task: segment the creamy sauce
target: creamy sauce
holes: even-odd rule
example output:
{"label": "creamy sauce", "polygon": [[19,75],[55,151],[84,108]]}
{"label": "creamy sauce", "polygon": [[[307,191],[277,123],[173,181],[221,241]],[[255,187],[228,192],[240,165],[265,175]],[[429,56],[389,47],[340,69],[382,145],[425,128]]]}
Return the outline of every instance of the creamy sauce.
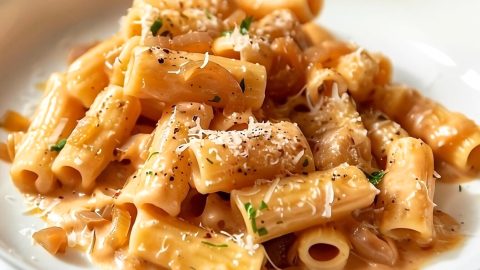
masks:
{"label": "creamy sauce", "polygon": [[444,183],[464,183],[469,182],[475,179],[478,179],[480,175],[479,173],[469,172],[463,172],[457,169],[451,165],[443,161],[437,160],[435,160],[435,170],[442,177],[438,180]]}

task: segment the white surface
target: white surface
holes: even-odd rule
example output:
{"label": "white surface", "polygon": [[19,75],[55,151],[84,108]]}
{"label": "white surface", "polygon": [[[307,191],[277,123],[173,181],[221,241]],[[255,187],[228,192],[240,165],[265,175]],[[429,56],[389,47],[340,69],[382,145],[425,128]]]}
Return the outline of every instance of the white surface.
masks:
{"label": "white surface", "polygon": [[[425,94],[441,102],[451,109],[463,112],[480,123],[480,39],[478,32],[480,28],[480,1],[472,0],[456,1],[454,5],[451,0],[407,0],[397,1],[375,0],[328,0],[319,21],[343,37],[354,41],[368,49],[385,52],[394,62],[396,81],[407,83],[419,89]],[[120,15],[124,14],[130,0],[46,0],[40,1],[18,0],[0,0],[0,110],[0,114],[10,107],[27,113],[26,104],[31,102],[37,94],[34,85],[47,79],[48,73],[64,69],[68,48],[75,44],[97,40],[107,36],[117,29]],[[30,237],[20,234],[22,228],[42,228],[42,223],[35,219],[21,215],[24,208],[21,198],[10,182],[7,165],[0,162],[0,269],[8,269],[6,263],[14,269],[84,269],[90,267],[83,256],[70,250],[66,256],[60,258],[52,257],[40,247],[32,245]],[[445,270],[454,269],[480,269],[477,262],[480,252],[480,183],[476,182],[462,185],[462,193],[458,192],[458,185],[437,185],[436,201],[440,208],[465,223],[462,229],[468,237],[465,245],[434,260],[427,269]],[[5,133],[0,132],[0,139],[5,138]]]}

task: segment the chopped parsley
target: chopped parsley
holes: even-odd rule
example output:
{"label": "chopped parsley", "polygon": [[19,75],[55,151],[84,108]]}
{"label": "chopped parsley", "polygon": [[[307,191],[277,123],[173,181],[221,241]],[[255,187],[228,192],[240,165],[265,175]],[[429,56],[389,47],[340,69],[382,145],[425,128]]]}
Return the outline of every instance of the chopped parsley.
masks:
{"label": "chopped parsley", "polygon": [[231,35],[233,31],[231,30],[225,30],[227,31],[223,31],[221,34],[222,37],[226,37]]}
{"label": "chopped parsley", "polygon": [[212,98],[214,99],[208,100],[208,101],[217,103],[221,101],[221,97],[217,95]]}
{"label": "chopped parsley", "polygon": [[147,170],[146,175],[153,175],[153,171],[148,171]]}
{"label": "chopped parsley", "polygon": [[371,174],[369,174],[365,173],[371,183],[376,186],[377,185],[381,182],[386,173],[382,170],[374,172]]}
{"label": "chopped parsley", "polygon": [[154,156],[160,153],[158,152],[154,152],[150,154],[147,160],[148,161],[149,160]]}
{"label": "chopped parsley", "polygon": [[65,139],[60,139],[56,144],[51,146],[50,149],[52,151],[59,152],[63,149],[66,144],[67,140]]}
{"label": "chopped parsley", "polygon": [[202,243],[209,246],[214,247],[220,248],[227,247],[229,246],[226,244],[215,244],[210,242],[204,241],[200,242]]}
{"label": "chopped parsley", "polygon": [[163,23],[162,19],[157,19],[157,21],[156,19],[152,25],[151,24],[150,30],[153,36],[156,36],[157,35],[159,30],[162,28],[163,24]]}
{"label": "chopped parsley", "polygon": [[210,19],[208,20],[212,19],[212,15],[210,11],[207,9],[205,9],[205,13],[207,17],[207,19]]}
{"label": "chopped parsley", "polygon": [[243,77],[239,84],[241,89],[242,93],[245,93],[245,80]]}
{"label": "chopped parsley", "polygon": [[[251,222],[252,229],[254,233],[258,233],[259,236],[262,236],[268,234],[268,230],[264,227],[259,228],[257,229],[256,219],[257,211],[249,201],[248,203],[244,204],[245,209],[247,213],[248,217]],[[259,210],[268,209],[268,205],[262,200]]]}
{"label": "chopped parsley", "polygon": [[260,210],[268,209],[268,207],[267,203],[265,203],[262,199],[259,209]]}
{"label": "chopped parsley", "polygon": [[253,17],[249,16],[243,20],[242,21],[240,25],[240,32],[243,36],[244,35],[248,34],[249,29],[253,20]]}
{"label": "chopped parsley", "polygon": [[303,165],[302,163],[303,167],[307,167],[309,165],[309,161],[308,158],[306,158],[303,163]]}
{"label": "chopped parsley", "polygon": [[258,230],[258,235],[261,236],[268,234],[268,232],[266,228],[264,227],[260,228]]}

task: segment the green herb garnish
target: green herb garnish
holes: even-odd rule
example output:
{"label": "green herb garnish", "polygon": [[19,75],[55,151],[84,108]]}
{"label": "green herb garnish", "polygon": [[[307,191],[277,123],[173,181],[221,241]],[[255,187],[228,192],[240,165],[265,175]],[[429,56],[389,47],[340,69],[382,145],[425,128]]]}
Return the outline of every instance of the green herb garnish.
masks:
{"label": "green herb garnish", "polygon": [[387,173],[382,170],[378,171],[377,171],[370,174],[366,174],[366,175],[371,183],[376,186],[377,185],[379,184],[385,175]]}
{"label": "green herb garnish", "polygon": [[208,101],[217,103],[221,101],[221,97],[217,95],[211,100],[208,100]]}
{"label": "green herb garnish", "polygon": [[303,163],[303,165],[302,163],[303,167],[307,167],[309,165],[309,161],[308,158],[306,158]]}
{"label": "green herb garnish", "polygon": [[243,77],[239,84],[242,92],[243,94],[245,91],[245,80]]}
{"label": "green herb garnish", "polygon": [[226,244],[216,244],[205,241],[200,242],[206,245],[219,248],[228,247],[228,245]]}
{"label": "green herb garnish", "polygon": [[249,29],[251,24],[253,20],[253,17],[249,16],[243,20],[242,21],[240,25],[240,32],[243,36],[244,35],[248,34]]}
{"label": "green herb garnish", "polygon": [[147,160],[148,161],[149,160],[155,155],[159,154],[159,152],[154,152],[150,154]]}
{"label": "green herb garnish", "polygon": [[258,230],[258,235],[261,236],[268,234],[268,232],[266,228],[264,227],[260,228]]}
{"label": "green herb garnish", "polygon": [[163,24],[163,23],[162,19],[156,19],[158,20],[154,20],[156,21],[151,25],[150,30],[153,36],[156,36],[157,35],[159,30],[162,28]]}
{"label": "green herb garnish", "polygon": [[65,139],[60,139],[56,144],[51,146],[50,149],[52,151],[59,152],[63,149],[66,144],[67,140]]}
{"label": "green herb garnish", "polygon": [[255,233],[257,232],[256,219],[256,211],[251,203],[246,203],[244,206],[247,212],[248,217],[251,222],[253,232]]}
{"label": "green herb garnish", "polygon": [[258,210],[261,210],[268,209],[268,207],[267,203],[265,203],[262,199],[260,206]]}
{"label": "green herb garnish", "polygon": [[212,19],[212,15],[210,11],[207,9],[205,9],[205,13],[207,17],[209,20]]}
{"label": "green herb garnish", "polygon": [[222,37],[230,36],[231,35],[233,31],[231,30],[225,30],[227,31],[223,31],[221,34]]}
{"label": "green herb garnish", "polygon": [[153,175],[153,171],[148,171],[147,170],[146,175]]}

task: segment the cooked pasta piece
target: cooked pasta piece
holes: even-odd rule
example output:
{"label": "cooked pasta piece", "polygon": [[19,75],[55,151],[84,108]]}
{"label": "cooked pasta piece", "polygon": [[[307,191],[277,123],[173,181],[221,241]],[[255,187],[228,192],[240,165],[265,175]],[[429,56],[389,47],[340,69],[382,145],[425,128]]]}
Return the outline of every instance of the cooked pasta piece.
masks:
{"label": "cooked pasta piece", "polygon": [[395,121],[399,123],[412,136],[422,139],[431,147],[436,156],[464,171],[480,171],[480,129],[474,122],[466,117],[462,114],[449,111],[443,106],[430,99],[422,96],[415,90],[399,85],[394,85],[378,89],[375,93],[374,102],[374,106],[384,112]]}
{"label": "cooked pasta piece", "polygon": [[109,77],[112,70],[113,64],[116,58],[120,53],[122,45],[124,41],[120,36],[114,36],[97,45],[81,56],[70,65],[66,74],[67,88],[69,93],[80,101],[87,109],[92,104],[99,92],[100,92],[109,84]]}
{"label": "cooked pasta piece", "polygon": [[209,193],[221,191],[228,192],[237,189],[253,185],[257,179],[272,179],[278,176],[283,176],[293,173],[311,172],[314,168],[311,151],[305,138],[297,126],[289,122],[269,123],[255,123],[252,118],[247,129],[238,131],[221,131],[201,130],[198,135],[191,138],[188,147],[192,160],[192,177],[195,188],[201,193]]}
{"label": "cooked pasta piece", "polygon": [[261,269],[264,263],[264,250],[262,246],[251,247],[248,249],[240,245],[223,235],[217,234],[172,217],[161,211],[151,208],[139,209],[139,211],[132,232],[129,249],[130,253],[140,257],[162,267],[173,269],[190,269],[205,270],[214,268],[223,269],[247,269],[256,270]]}
{"label": "cooked pasta piece", "polygon": [[348,259],[350,251],[350,245],[347,239],[343,233],[335,229],[335,227],[331,225],[325,225],[327,226],[314,227],[300,233],[295,243],[289,253],[289,258],[293,265],[297,265],[297,259],[306,269],[313,270],[339,270],[344,269]]}
{"label": "cooked pasta piece", "polygon": [[125,95],[123,89],[117,86],[110,86],[99,94],[84,118],[79,121],[58,157],[52,165],[52,169],[56,176],[64,185],[72,187],[78,187],[85,190],[90,190],[95,183],[96,178],[114,158],[113,150],[125,141],[133,128],[140,113],[140,103],[136,98]]}
{"label": "cooked pasta piece", "polygon": [[290,9],[298,18],[302,22],[307,22],[313,20],[320,12],[322,8],[323,4],[323,0],[273,0],[267,1],[245,0],[235,0],[238,6],[249,14],[256,16],[257,18],[265,16],[272,13],[276,10],[283,9]]}
{"label": "cooked pasta piece", "polygon": [[248,108],[259,109],[263,103],[266,80],[266,73],[264,67],[241,61],[205,54],[187,53],[154,47],[150,48],[138,47],[135,52],[125,82],[125,90],[127,94],[143,98],[152,98],[171,104],[188,101],[195,102],[202,102],[215,107],[220,107],[235,111],[242,111]]}
{"label": "cooked pasta piece", "polygon": [[385,115],[378,111],[370,110],[362,112],[361,117],[363,122],[365,126],[368,131],[368,137],[370,138],[372,147],[372,152],[375,157],[378,164],[381,168],[385,168],[387,159],[387,151],[392,142],[398,139],[409,136],[407,132],[397,123],[391,120]]}
{"label": "cooked pasta piece", "polygon": [[10,132],[18,132],[23,131],[23,132],[27,131],[28,128],[30,124],[30,120],[19,113],[14,111],[9,110],[1,117],[0,118],[0,128],[4,128],[6,130]]}
{"label": "cooked pasta piece", "polygon": [[354,210],[364,208],[372,203],[378,191],[367,179],[362,171],[355,167],[343,165],[330,170],[285,178],[261,185],[233,191],[231,195],[232,204],[241,212],[249,235],[253,236],[255,242],[260,243],[286,234],[329,222],[348,215]]}
{"label": "cooked pasta piece", "polygon": [[212,108],[203,104],[193,103],[180,103],[165,112],[159,122],[149,149],[149,156],[143,165],[129,181],[118,200],[120,202],[126,203],[133,201],[138,208],[145,204],[152,204],[173,216],[180,214],[180,207],[189,190],[190,166],[186,152],[178,153],[177,148],[186,143],[188,136],[189,129],[195,126],[198,119],[203,127],[207,127],[213,117]]}
{"label": "cooked pasta piece", "polygon": [[310,44],[314,46],[320,45],[324,42],[326,41],[335,40],[335,37],[325,28],[319,25],[315,22],[309,22],[302,25],[301,28],[309,40]]}
{"label": "cooked pasta piece", "polygon": [[347,82],[349,92],[357,102],[364,102],[372,95],[375,85],[375,79],[377,78],[380,71],[379,64],[371,54],[362,48],[358,48],[355,52],[342,56],[338,59],[338,63],[335,70],[342,75]]}
{"label": "cooked pasta piece", "polygon": [[118,56],[115,60],[113,64],[112,73],[110,80],[110,84],[124,87],[125,76],[131,59],[132,59],[132,55],[135,48],[140,45],[141,41],[141,37],[136,36],[129,39],[123,44],[122,49]]}
{"label": "cooked pasta piece", "polygon": [[346,162],[351,165],[357,165],[365,171],[372,172],[372,163],[371,144],[364,126],[353,102],[348,94],[344,94],[340,97],[335,94],[331,97],[325,97],[317,103],[316,108],[309,112],[293,112],[291,119],[297,123],[309,141],[312,147],[316,168],[320,170],[330,169]]}
{"label": "cooked pasta piece", "polygon": [[23,192],[27,192],[31,193],[36,192],[44,194],[53,191],[56,186],[56,180],[51,168],[52,164],[62,148],[65,140],[76,125],[76,121],[84,115],[84,111],[81,104],[69,96],[66,90],[66,81],[64,75],[55,73],[50,78],[47,84],[47,90],[43,99],[36,112],[28,131],[22,137],[21,142],[13,147],[14,153],[9,153],[14,157],[10,173],[13,181],[17,188]]}
{"label": "cooked pasta piece", "polygon": [[215,130],[225,130],[223,131],[232,130],[240,130],[248,128],[249,119],[254,116],[251,110],[249,110],[242,112],[238,112],[228,113],[223,111],[216,114],[210,126],[210,129]]}
{"label": "cooked pasta piece", "polygon": [[378,224],[381,233],[394,239],[400,240],[411,239],[422,245],[430,244],[434,237],[433,224],[433,209],[434,205],[433,200],[435,185],[433,174],[433,156],[431,148],[421,140],[409,137],[405,137],[393,141],[387,151],[387,162],[386,173],[381,182],[379,187],[381,191],[377,200],[377,207],[384,209],[379,217]]}

